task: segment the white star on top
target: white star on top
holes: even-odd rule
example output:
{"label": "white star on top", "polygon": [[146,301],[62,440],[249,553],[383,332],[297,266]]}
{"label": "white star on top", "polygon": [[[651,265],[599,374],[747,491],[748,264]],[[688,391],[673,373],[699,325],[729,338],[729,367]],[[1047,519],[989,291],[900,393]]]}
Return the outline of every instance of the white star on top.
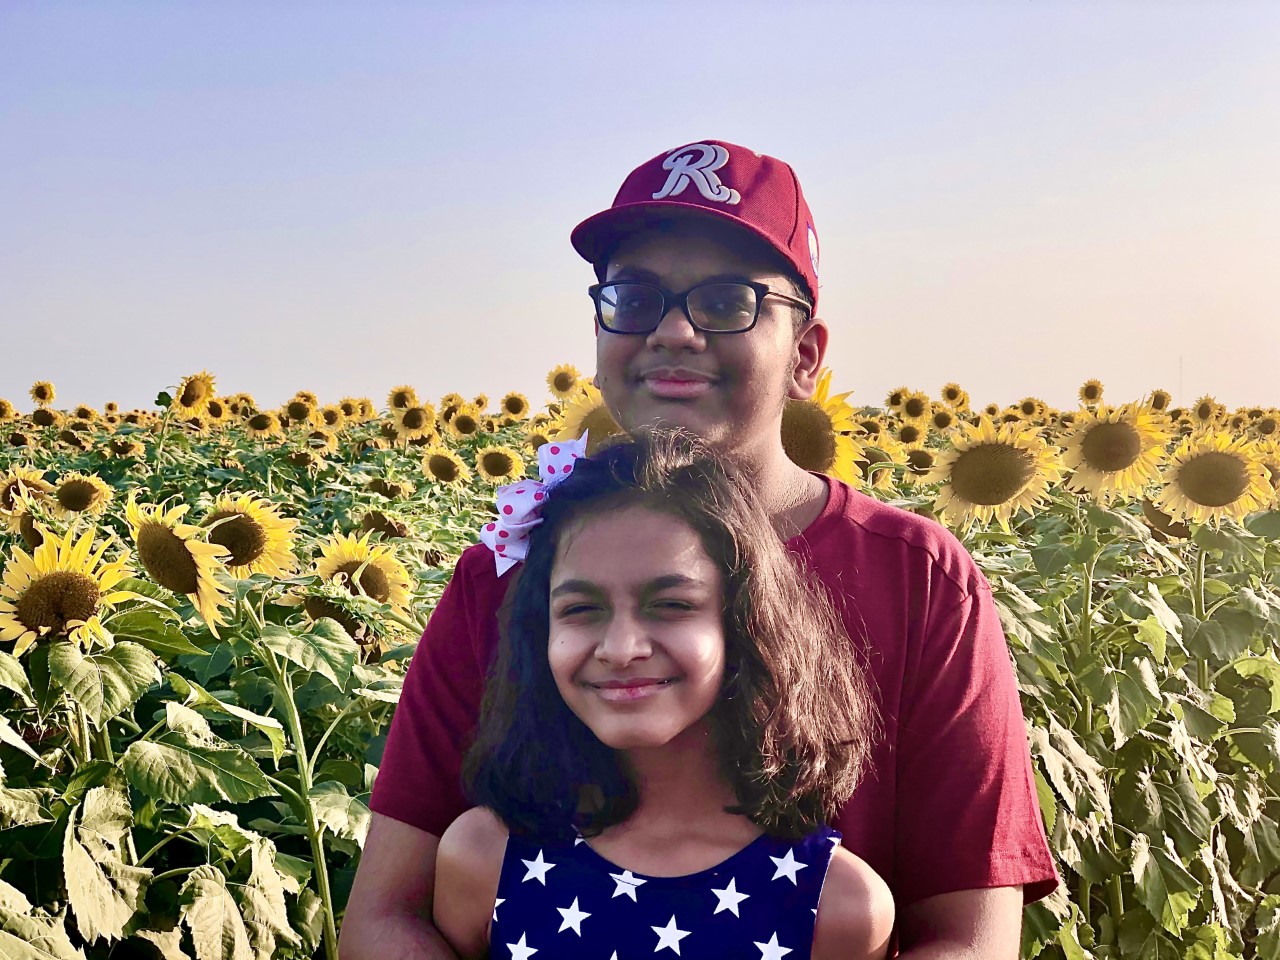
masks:
{"label": "white star on top", "polygon": [[529,947],[526,943],[526,935],[523,933],[518,943],[506,945],[511,950],[512,960],[528,960],[534,953],[538,952],[536,948]]}
{"label": "white star on top", "polygon": [[754,945],[761,950],[761,956],[760,960],[780,960],[786,954],[792,952],[792,949],[783,947],[778,944],[776,932],[775,932],[768,943],[764,943],[754,942]]}
{"label": "white star on top", "polygon": [[659,935],[659,942],[655,949],[655,953],[666,947],[670,947],[676,954],[680,955],[679,941],[689,935],[690,931],[682,931],[677,928],[674,914],[666,927],[650,927],[653,931]]}
{"label": "white star on top", "polygon": [[739,918],[738,905],[750,896],[736,891],[736,878],[732,878],[725,889],[713,889],[712,892],[718,897],[718,903],[713,915],[725,910],[729,910]]}
{"label": "white star on top", "polygon": [[577,897],[569,908],[555,908],[561,913],[563,920],[558,932],[562,932],[569,928],[573,929],[575,933],[581,937],[582,933],[580,927],[582,920],[588,918],[591,914],[581,911],[578,906],[578,898]]}
{"label": "white star on top", "polygon": [[498,907],[505,902],[505,898],[497,898],[495,902],[492,917],[493,922],[497,922],[496,912]]}
{"label": "white star on top", "polygon": [[776,872],[771,879],[775,880],[785,876],[792,881],[793,885],[797,885],[796,874],[800,869],[804,869],[807,865],[797,862],[794,858],[794,851],[789,849],[784,858],[769,857],[776,865]]}
{"label": "white star on top", "polygon": [[646,880],[635,877],[630,870],[624,870],[623,874],[610,874],[611,878],[615,880],[615,890],[611,896],[616,897],[623,893],[637,903],[636,888],[646,882]]}
{"label": "white star on top", "polygon": [[546,862],[543,858],[543,852],[540,848],[537,858],[533,861],[521,860],[529,870],[522,879],[522,882],[535,878],[545,886],[546,884],[545,876],[548,870],[556,864]]}

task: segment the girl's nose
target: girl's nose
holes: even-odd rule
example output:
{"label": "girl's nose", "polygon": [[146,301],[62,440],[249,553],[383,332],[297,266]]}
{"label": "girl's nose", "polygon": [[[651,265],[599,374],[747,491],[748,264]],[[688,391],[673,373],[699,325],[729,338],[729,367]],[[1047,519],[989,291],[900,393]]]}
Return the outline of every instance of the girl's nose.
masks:
{"label": "girl's nose", "polygon": [[650,655],[652,646],[644,625],[635,618],[624,614],[618,614],[611,618],[596,648],[595,655],[598,660],[617,666],[625,665],[636,659],[644,659]]}

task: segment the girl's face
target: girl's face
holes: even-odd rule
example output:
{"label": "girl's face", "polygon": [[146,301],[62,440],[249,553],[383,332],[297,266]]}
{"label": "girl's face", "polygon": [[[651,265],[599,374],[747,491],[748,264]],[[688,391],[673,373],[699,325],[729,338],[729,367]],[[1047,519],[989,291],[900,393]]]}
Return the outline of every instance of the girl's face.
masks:
{"label": "girl's face", "polygon": [[720,695],[725,663],[723,620],[724,589],[722,574],[704,550],[696,532],[684,522],[668,514],[634,506],[594,516],[569,526],[561,537],[550,581],[549,665],[565,703],[605,744],[618,750],[663,746],[689,730],[693,736],[704,729],[704,719]]}

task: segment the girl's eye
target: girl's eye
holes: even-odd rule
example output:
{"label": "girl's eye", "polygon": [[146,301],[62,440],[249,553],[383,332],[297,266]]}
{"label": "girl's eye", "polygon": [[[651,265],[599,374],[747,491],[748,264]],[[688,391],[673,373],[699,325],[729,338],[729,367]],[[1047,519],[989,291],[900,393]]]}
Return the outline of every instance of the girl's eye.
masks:
{"label": "girl's eye", "polygon": [[561,608],[558,612],[558,616],[563,617],[569,617],[593,612],[599,608],[592,605],[583,603],[576,603]]}
{"label": "girl's eye", "polygon": [[668,599],[658,601],[654,605],[660,609],[680,611],[689,611],[695,608],[688,601]]}

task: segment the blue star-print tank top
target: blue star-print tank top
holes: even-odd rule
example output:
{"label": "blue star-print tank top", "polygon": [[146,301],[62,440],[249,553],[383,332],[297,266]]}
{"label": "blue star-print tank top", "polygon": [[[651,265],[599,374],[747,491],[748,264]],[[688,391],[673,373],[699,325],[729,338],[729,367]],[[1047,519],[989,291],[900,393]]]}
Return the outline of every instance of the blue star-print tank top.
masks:
{"label": "blue star-print tank top", "polygon": [[654,877],[625,870],[596,853],[583,838],[549,843],[512,835],[507,841],[490,932],[490,960],[637,960],[677,956],[708,960],[809,960],[818,904],[829,861],[842,835],[826,825],[797,841],[763,835],[715,867],[682,877]]}

